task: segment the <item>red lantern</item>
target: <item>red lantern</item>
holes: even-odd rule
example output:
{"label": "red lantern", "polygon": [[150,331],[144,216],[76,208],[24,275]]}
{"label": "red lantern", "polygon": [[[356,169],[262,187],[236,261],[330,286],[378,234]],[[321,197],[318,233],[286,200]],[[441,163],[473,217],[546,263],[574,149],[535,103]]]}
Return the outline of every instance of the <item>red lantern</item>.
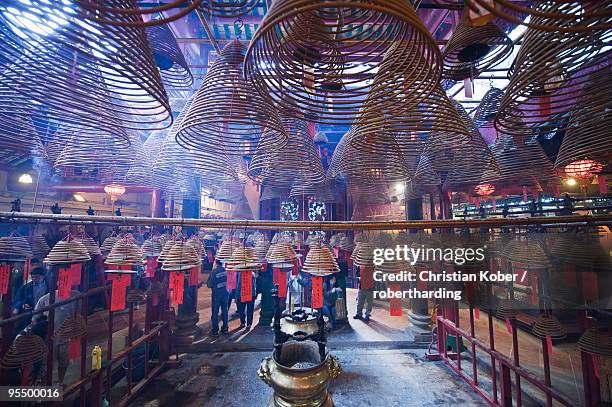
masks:
{"label": "red lantern", "polygon": [[126,188],[124,186],[117,184],[109,184],[104,187],[104,191],[111,196],[111,200],[114,201],[120,196],[121,196],[126,192]]}
{"label": "red lantern", "polygon": [[575,161],[567,165],[564,170],[566,174],[570,176],[570,177],[583,179],[592,177],[597,173],[603,171],[603,166],[601,163],[587,159]]}
{"label": "red lantern", "polygon": [[495,190],[495,186],[491,184],[479,184],[474,187],[474,191],[477,195],[482,196],[484,196],[492,194]]}

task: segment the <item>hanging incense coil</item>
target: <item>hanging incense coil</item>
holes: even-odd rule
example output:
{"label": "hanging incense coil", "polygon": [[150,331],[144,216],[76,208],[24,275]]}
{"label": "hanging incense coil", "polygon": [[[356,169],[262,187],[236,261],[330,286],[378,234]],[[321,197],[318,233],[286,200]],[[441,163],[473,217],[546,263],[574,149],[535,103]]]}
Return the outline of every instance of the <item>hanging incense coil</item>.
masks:
{"label": "hanging incense coil", "polygon": [[233,250],[232,255],[226,262],[226,269],[232,271],[240,272],[253,271],[260,271],[262,266],[257,253],[254,248],[246,247],[239,247]]}
{"label": "hanging incense coil", "polygon": [[141,252],[142,250],[143,257],[153,257],[160,256],[162,249],[162,245],[159,238],[155,238],[148,239],[144,241],[141,247]]}
{"label": "hanging incense coil", "polygon": [[55,333],[55,338],[57,339],[68,340],[74,338],[79,338],[85,336],[87,333],[87,328],[85,319],[79,314],[78,314],[68,316],[60,326]]}
{"label": "hanging incense coil", "polygon": [[191,245],[199,256],[201,257],[205,252],[205,247],[203,243],[199,238],[195,237],[193,237],[187,241],[187,244]]}
{"label": "hanging incense coil", "polygon": [[[133,0],[111,0],[94,2],[86,0],[75,0],[75,4],[82,8],[80,12],[95,21],[103,25],[123,27],[145,27],[166,24],[179,19],[185,16],[200,6],[203,0],[172,0],[165,4],[159,4],[156,6],[144,6]],[[145,20],[143,16],[160,14],[165,17],[155,19],[149,18]]]}
{"label": "hanging incense coil", "polygon": [[415,272],[415,268],[411,266],[406,262],[395,259],[391,261],[384,261],[382,264],[374,266],[375,271],[380,272],[386,274],[398,274],[404,272],[404,271]]}
{"label": "hanging incense coil", "polygon": [[612,134],[609,127],[612,117],[612,86],[610,82],[612,71],[611,66],[605,66],[589,76],[587,82],[583,88],[570,115],[561,146],[559,150],[555,164],[555,168],[561,168],[577,160],[591,159],[606,164],[612,163],[612,155],[609,147],[612,143]]}
{"label": "hanging incense coil", "polygon": [[342,250],[348,251],[352,251],[354,247],[349,238],[344,235],[342,235],[338,240],[337,247]]}
{"label": "hanging incense coil", "polygon": [[585,234],[562,234],[555,239],[555,242],[551,249],[551,255],[560,261],[565,263],[572,264],[582,269],[609,270],[612,268],[612,261],[602,246],[600,240]]}
{"label": "hanging incense coil", "polygon": [[112,249],[114,245],[120,238],[119,236],[108,236],[102,243],[99,249],[103,252],[110,252]]}
{"label": "hanging incense coil", "polygon": [[39,146],[40,140],[37,136],[37,132],[33,122],[32,116],[36,112],[28,103],[26,97],[10,89],[4,85],[0,84],[0,106],[2,106],[2,111],[0,111],[0,125],[2,129],[2,138],[0,138],[0,148],[14,151],[21,151],[26,152]]}
{"label": "hanging incense coil", "polygon": [[168,250],[167,254],[163,258],[161,270],[164,271],[186,271],[200,266],[200,259],[197,253],[193,247],[187,243],[182,241],[176,241],[174,245]]}
{"label": "hanging incense coil", "polygon": [[[500,131],[515,135],[520,134],[532,135],[532,126],[536,127],[540,132],[555,131],[566,124],[566,115],[572,109],[577,95],[594,71],[601,69],[607,62],[610,52],[606,44],[610,44],[612,37],[610,30],[592,30],[585,32],[544,32],[529,27],[524,34],[522,44],[511,69],[510,82],[500,104],[500,109],[495,121],[495,127]],[[530,23],[550,23],[555,19],[534,15]],[[549,2],[540,11],[555,10],[555,6]],[[548,44],[544,52],[541,44]]]}
{"label": "hanging incense coil", "polygon": [[[306,0],[281,0],[274,2],[252,40],[245,58],[245,73],[262,95],[270,95],[276,104],[287,104],[303,112],[310,122],[338,124],[350,124],[360,111],[361,101],[372,91],[372,103],[389,108],[393,102],[393,95],[400,93],[410,84],[420,83],[420,93],[426,96],[439,81],[441,71],[440,54],[435,42],[408,2],[396,0],[390,1],[346,1],[341,4],[330,0],[313,3]],[[398,51],[391,55],[386,52],[392,47]],[[381,69],[386,59],[389,69]],[[368,63],[363,64],[363,55],[367,55]]]}
{"label": "hanging incense coil", "polygon": [[500,88],[491,87],[482,98],[474,114],[474,122],[477,127],[492,127],[500,105],[504,93]]}
{"label": "hanging incense coil", "polygon": [[259,0],[238,0],[234,1],[212,0],[203,0],[199,8],[206,11],[213,16],[231,18],[242,16],[250,12],[259,4]]}
{"label": "hanging incense coil", "polygon": [[[31,247],[33,257],[41,259],[47,255],[51,249],[48,245],[46,239],[42,236],[38,235],[36,236],[32,236],[27,239]],[[1,243],[0,246],[1,248]]]}
{"label": "hanging incense coil", "polygon": [[[478,6],[498,17],[516,24],[523,24],[531,29],[552,32],[580,32],[596,30],[603,30],[612,28],[612,12],[610,12],[609,5],[604,1],[586,4],[578,0],[538,0],[527,6],[508,0],[495,0],[494,4],[486,0],[466,0],[466,8],[472,8]],[[528,15],[533,17],[529,20],[524,19]]]}
{"label": "hanging incense coil", "polygon": [[[246,46],[237,39],[227,44],[222,51],[218,60],[213,63],[185,116],[176,135],[177,143],[199,151],[212,150],[225,155],[244,155],[246,151],[252,151],[256,147],[265,150],[273,150],[283,146],[288,138],[276,111],[265,95],[258,94],[250,83],[243,77],[243,63]],[[268,131],[267,137],[260,137],[264,128]]]}
{"label": "hanging incense coil", "polygon": [[126,299],[127,303],[137,304],[144,303],[146,300],[146,295],[142,290],[136,289],[131,289],[127,292]]}
{"label": "hanging incense coil", "polygon": [[179,241],[173,239],[168,241],[163,245],[162,249],[159,254],[158,259],[159,262],[163,262],[171,248]]}
{"label": "hanging incense coil", "polygon": [[304,238],[301,233],[295,233],[291,242],[292,246],[297,248],[298,247],[304,246],[305,244]]}
{"label": "hanging incense coil", "polygon": [[291,245],[287,243],[283,242],[276,242],[271,244],[266,255],[266,259],[269,264],[273,264],[282,263],[291,264],[297,259],[297,255]]}
{"label": "hanging incense coil", "polygon": [[328,182],[324,182],[319,184],[306,184],[294,185],[291,189],[288,195],[290,199],[291,198],[300,199],[298,198],[306,197],[311,198],[317,201],[327,203],[333,203],[336,199]]}
{"label": "hanging incense coil", "polygon": [[307,238],[305,244],[308,246],[316,245],[318,246],[325,245],[325,236],[323,235],[318,234],[310,233]]}
{"label": "hanging incense coil", "polygon": [[329,242],[330,246],[335,247],[337,247],[339,239],[343,236],[346,236],[342,233],[335,233],[330,237]]}
{"label": "hanging incense coil", "polygon": [[371,244],[367,242],[363,242],[356,245],[351,257],[355,265],[360,266],[373,266],[374,254],[373,254],[375,247]]}
{"label": "hanging incense coil", "polygon": [[470,26],[464,17],[456,26],[442,53],[444,64],[442,78],[460,81],[466,78],[476,77],[479,73],[491,68],[509,57],[514,48],[512,40],[497,26],[491,22],[481,26]]}
{"label": "hanging incense coil", "polygon": [[326,276],[340,271],[338,264],[332,253],[328,247],[323,246],[321,247],[311,247],[306,257],[302,270],[305,272],[315,276]]}
{"label": "hanging incense coil", "polygon": [[254,248],[258,258],[260,262],[262,262],[266,260],[266,256],[268,252],[270,247],[270,243],[264,240],[260,240],[255,243]]}
{"label": "hanging incense coil", "polygon": [[515,301],[510,299],[501,299],[498,303],[496,312],[496,316],[501,319],[508,320],[516,319],[518,312]]}
{"label": "hanging incense coil", "polygon": [[169,88],[190,88],[193,84],[193,76],[183,53],[169,25],[158,25],[147,27],[146,31],[154,58],[161,73],[162,79]]}
{"label": "hanging incense coil", "polygon": [[77,240],[81,242],[85,247],[90,256],[94,257],[92,256],[100,255],[101,253],[100,247],[98,245],[94,240],[94,239],[89,236],[85,234],[83,234],[83,235],[75,237],[75,240]]}
{"label": "hanging incense coil", "polygon": [[532,328],[532,333],[536,336],[543,339],[550,336],[553,340],[558,340],[563,339],[567,336],[565,330],[559,321],[555,316],[545,314],[541,314],[535,322]]}
{"label": "hanging incense coil", "polygon": [[546,269],[551,267],[552,265],[548,256],[539,242],[533,239],[523,240],[515,240],[508,241],[503,253],[510,261],[520,263],[529,269]]}
{"label": "hanging incense coil", "polygon": [[48,350],[45,343],[40,336],[28,333],[23,335],[18,336],[0,362],[0,367],[7,369],[18,369],[25,365],[37,363],[44,361],[46,355]]}
{"label": "hanging incense coil", "polygon": [[579,339],[577,346],[580,351],[593,355],[605,357],[612,357],[612,339],[608,333],[601,329],[595,328],[588,328]]}
{"label": "hanging incense coil", "polygon": [[25,237],[17,236],[9,236],[5,237],[0,237],[0,258],[23,259],[29,258],[33,258],[32,250],[28,241]]}
{"label": "hanging incense coil", "polygon": [[53,247],[43,261],[44,264],[51,265],[66,264],[89,261],[91,258],[86,247],[85,247],[81,241],[69,237],[65,240],[61,240],[56,244]]}
{"label": "hanging incense coil", "polygon": [[282,122],[289,138],[284,146],[276,149],[269,148],[273,143],[267,141],[277,139],[276,130],[271,128],[265,130],[261,138],[262,144],[258,146],[248,169],[248,176],[255,181],[266,186],[283,187],[290,187],[296,185],[309,185],[323,183],[325,177],[318,150],[308,132],[308,123],[299,117],[293,117],[286,113],[282,117]]}
{"label": "hanging incense coil", "polygon": [[[98,24],[95,20],[105,14],[81,13],[79,8],[66,7],[64,3],[35,0],[27,4],[19,2],[3,8],[0,14],[0,35],[3,45],[0,49],[0,60],[9,60],[11,68],[4,71],[3,83],[25,96],[34,103],[41,104],[50,118],[64,125],[68,123],[107,131],[121,138],[120,130],[135,129],[164,128],[166,119],[171,121],[170,108],[160,75],[151,53],[144,28],[135,26],[121,28],[105,24]],[[111,0],[105,4],[118,9],[109,20],[117,24],[138,25],[144,23],[135,16],[124,12],[136,5],[130,0]],[[82,1],[81,6],[100,5],[100,2]]]}
{"label": "hanging incense coil", "polygon": [[420,157],[414,175],[414,179],[416,184],[415,187],[417,189],[422,186],[436,186],[441,185],[442,181],[441,177],[434,169],[432,162],[432,160],[426,152]]}
{"label": "hanging incense coil", "polygon": [[119,266],[133,266],[141,264],[143,255],[140,248],[133,239],[125,237],[116,241],[105,260],[105,264]]}
{"label": "hanging incense coil", "polygon": [[233,251],[237,248],[241,246],[241,244],[239,240],[235,238],[230,237],[230,238],[223,241],[220,246],[216,254],[215,259],[222,262],[226,262],[231,258]]}

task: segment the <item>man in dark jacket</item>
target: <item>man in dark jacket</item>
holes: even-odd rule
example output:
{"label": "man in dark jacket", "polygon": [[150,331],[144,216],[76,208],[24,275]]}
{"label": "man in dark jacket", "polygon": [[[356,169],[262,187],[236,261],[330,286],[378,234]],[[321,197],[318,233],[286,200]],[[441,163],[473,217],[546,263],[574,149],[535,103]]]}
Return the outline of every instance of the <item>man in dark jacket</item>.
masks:
{"label": "man in dark jacket", "polygon": [[338,298],[338,294],[343,290],[336,286],[336,277],[332,275],[324,282],[323,293],[324,291],[324,300],[323,313],[328,316],[331,326],[332,330],[336,329],[336,302]]}
{"label": "man in dark jacket", "polygon": [[211,327],[211,331],[210,335],[215,337],[218,336],[219,326],[218,316],[220,308],[222,316],[222,325],[221,332],[225,335],[228,331],[228,303],[227,280],[227,274],[220,261],[216,261],[215,266],[211,271],[209,278],[207,282],[207,287],[212,289],[212,304]]}
{"label": "man in dark jacket", "polygon": [[[13,301],[12,306],[14,314],[20,314],[24,312],[31,311],[35,306],[40,298],[48,293],[48,287],[45,276],[45,271],[43,267],[34,267],[30,273],[31,281],[20,287]],[[31,323],[31,318],[23,317],[17,324],[16,331],[19,332]]]}

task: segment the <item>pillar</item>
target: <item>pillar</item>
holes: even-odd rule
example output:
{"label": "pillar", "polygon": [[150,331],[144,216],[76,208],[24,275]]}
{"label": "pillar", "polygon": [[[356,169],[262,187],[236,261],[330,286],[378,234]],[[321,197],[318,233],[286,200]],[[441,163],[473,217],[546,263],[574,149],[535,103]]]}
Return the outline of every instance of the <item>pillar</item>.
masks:
{"label": "pillar", "polygon": [[[431,329],[431,318],[429,312],[428,303],[427,299],[411,299],[408,317],[411,324],[409,329],[414,336],[414,342],[430,342],[432,338]],[[423,220],[423,204],[422,197],[406,200],[407,220]]]}

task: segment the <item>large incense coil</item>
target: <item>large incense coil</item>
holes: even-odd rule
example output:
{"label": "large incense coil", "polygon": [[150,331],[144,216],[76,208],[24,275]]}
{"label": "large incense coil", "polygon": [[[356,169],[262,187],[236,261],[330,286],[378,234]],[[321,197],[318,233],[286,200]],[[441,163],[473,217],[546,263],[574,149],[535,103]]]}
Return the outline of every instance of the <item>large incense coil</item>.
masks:
{"label": "large incense coil", "polygon": [[[350,124],[359,112],[362,99],[374,90],[373,102],[389,108],[393,102],[393,96],[412,84],[419,83],[420,94],[426,95],[438,81],[441,73],[440,53],[433,39],[408,2],[398,0],[386,1],[320,1],[315,4],[306,0],[280,0],[273,3],[252,40],[245,61],[245,72],[261,94],[270,94],[276,103],[288,104],[305,113],[309,120],[321,123]],[[406,48],[396,53],[394,61],[388,62],[389,69],[381,70],[388,50],[397,43]],[[265,70],[261,68],[265,64],[271,68]],[[362,62],[366,54],[368,63]],[[372,86],[367,80],[373,79]]]}
{"label": "large incense coil", "polygon": [[85,336],[87,333],[87,326],[85,319],[79,314],[75,314],[67,317],[59,327],[55,333],[55,339],[61,339],[66,340],[74,338],[79,338]]}
{"label": "large incense coil", "polygon": [[199,256],[201,257],[205,252],[205,247],[202,241],[197,237],[193,237],[187,241],[187,244],[191,245]]}
{"label": "large incense coil", "polygon": [[[75,0],[76,4],[83,9],[79,12],[88,16],[93,20],[103,25],[123,27],[141,27],[154,26],[171,22],[179,19],[185,16],[194,10],[203,3],[203,0],[172,0],[164,4],[159,4],[155,6],[138,4],[133,0],[109,0],[93,2],[86,0]],[[143,18],[157,14],[162,14],[163,18]]]}
{"label": "large incense coil", "polygon": [[129,303],[138,304],[142,303],[146,301],[146,294],[142,290],[131,288],[127,293],[126,298],[126,302]]}
{"label": "large incense coil", "polygon": [[508,242],[503,251],[503,255],[507,257],[509,261],[520,263],[529,269],[546,269],[551,267],[551,263],[541,244],[536,239],[520,240],[515,239]]}
{"label": "large incense coil", "polygon": [[43,261],[44,264],[50,265],[65,264],[89,261],[91,258],[86,248],[81,241],[69,237],[67,240],[61,240],[55,244]]}
{"label": "large incense coil", "polygon": [[305,243],[308,246],[318,245],[316,246],[326,245],[325,238],[325,236],[323,235],[318,234],[314,233],[309,233]]}
{"label": "large incense coil", "polygon": [[515,301],[511,299],[501,299],[498,303],[496,312],[496,316],[501,319],[508,320],[516,319],[518,315],[518,310]]}
{"label": "large incense coil", "polygon": [[352,256],[351,256],[355,265],[364,267],[368,266],[373,266],[374,256],[373,252],[375,248],[372,244],[366,242],[356,245],[354,250]]}
{"label": "large incense coil", "polygon": [[501,137],[492,145],[491,150],[499,169],[499,172],[494,169],[486,169],[482,176],[481,183],[501,181],[509,182],[521,185],[533,184],[535,179],[536,181],[547,180],[552,180],[556,178],[553,166],[542,147],[536,139],[530,138],[523,136],[513,136],[506,134]]}
{"label": "large incense coil", "polygon": [[434,169],[432,162],[432,158],[425,152],[420,158],[417,165],[414,176],[415,183],[416,183],[415,187],[417,188],[423,186],[436,186],[441,185],[442,181],[441,177]]}
{"label": "large incense coil", "polygon": [[[246,46],[237,39],[227,44],[222,51],[218,60],[210,67],[202,85],[195,96],[176,135],[178,143],[200,151],[213,150],[226,155],[243,155],[257,147],[264,150],[278,149],[286,142],[287,136],[276,111],[266,97],[258,94],[252,85],[243,78],[243,63]],[[264,128],[268,131],[267,137],[260,137]]]}
{"label": "large incense coil", "polygon": [[225,269],[238,272],[253,271],[257,271],[261,270],[262,265],[256,252],[254,248],[246,247],[238,247],[232,252],[232,256],[227,260]]}
{"label": "large incense coil", "polygon": [[[584,2],[577,0],[558,0],[536,1],[528,6],[509,0],[495,0],[494,4],[486,0],[466,0],[466,8],[480,6],[486,11],[500,18],[515,24],[523,24],[535,30],[551,32],[559,31],[564,32],[579,32],[612,28],[612,13],[607,2],[603,1],[592,2],[585,6]],[[524,19],[528,15],[533,17],[529,20]],[[533,18],[537,16],[547,17],[540,19]]]}
{"label": "large incense coil", "polygon": [[[345,178],[348,182],[368,185],[383,184],[405,181],[411,177],[406,158],[400,150],[393,136],[381,132],[376,139],[378,143],[387,145],[387,151],[383,153],[358,149],[353,144],[354,139],[361,137],[359,129],[352,127],[342,138],[334,151],[328,173],[328,178]],[[366,134],[365,138],[371,136]]]}
{"label": "large incense coil", "polygon": [[169,25],[157,25],[155,26],[147,27],[146,31],[154,58],[161,73],[163,81],[171,88],[190,88],[193,83],[193,76],[183,53]]}
{"label": "large incense coil", "polygon": [[261,241],[267,241],[267,237],[261,232],[257,231],[247,236],[246,243],[249,244],[253,245],[258,242]]}
{"label": "large incense coil", "polygon": [[0,129],[2,129],[0,133],[0,148],[15,151],[27,151],[37,146],[38,137],[36,137],[37,132],[32,119],[33,109],[28,106],[27,99],[21,95],[1,84],[0,85]]}
{"label": "large incense coil", "polygon": [[0,258],[23,259],[30,258],[34,257],[29,243],[25,237],[17,236],[10,236],[6,237],[0,237]]}
{"label": "large incense coil", "polygon": [[543,339],[547,337],[557,340],[563,339],[567,336],[565,330],[559,321],[555,316],[545,314],[541,314],[535,322],[532,328],[532,333],[536,336]]}
{"label": "large incense coil", "polygon": [[31,247],[33,257],[41,259],[45,257],[51,249],[48,245],[46,240],[43,236],[37,235],[36,236],[32,236],[27,239]]}
{"label": "large incense coil", "polygon": [[293,198],[298,199],[304,197],[308,197],[320,202],[330,203],[335,201],[336,199],[328,182],[324,182],[317,184],[299,184],[293,186],[288,194],[289,198]]}
{"label": "large incense coil", "polygon": [[8,350],[0,362],[0,367],[7,369],[17,369],[21,368],[25,365],[37,363],[43,361],[48,351],[45,343],[40,336],[28,333],[23,335],[18,336]]}
{"label": "large incense coil", "polygon": [[[165,244],[163,244],[162,248],[159,254],[158,259],[159,262],[163,262],[171,248],[178,242],[178,240],[170,239],[172,240],[167,240]],[[161,240],[160,238],[160,242],[161,244]]]}
{"label": "large incense coil", "polygon": [[177,241],[169,250],[162,262],[161,271],[187,271],[195,267],[200,267],[200,259],[194,248],[186,242],[181,241]]}
{"label": "large incense coil", "polygon": [[214,0],[204,0],[199,7],[201,10],[205,10],[209,13],[214,16],[230,18],[233,17],[238,17],[246,14],[250,12],[260,3],[259,0],[238,0],[234,1]]}
{"label": "large incense coil", "polygon": [[311,247],[307,255],[302,268],[303,271],[312,275],[319,276],[326,276],[340,271],[338,264],[331,251],[328,247],[325,246],[321,247]]}
{"label": "large incense coil", "polygon": [[[18,2],[0,13],[0,35],[3,39],[0,49],[0,59],[10,60],[10,71],[3,71],[3,83],[44,106],[49,117],[65,124],[67,120],[73,124],[107,131],[111,134],[122,129],[134,129],[161,128],[167,125],[163,122],[171,118],[170,108],[160,75],[152,57],[144,27],[119,27],[96,23],[94,14],[84,13],[77,7],[68,7],[62,2],[51,2],[35,0],[27,3]],[[112,14],[112,21],[119,24],[142,23],[136,16],[121,12],[136,4],[129,0],[109,0],[106,4],[117,8],[120,12]],[[119,127],[115,127],[114,117],[119,117]]]}
{"label": "large incense coil", "polygon": [[277,243],[272,243],[270,246],[266,255],[266,259],[269,264],[286,263],[291,264],[297,259],[297,255],[291,245],[282,241]]}
{"label": "large incense coil", "polygon": [[133,239],[125,237],[118,240],[113,246],[110,252],[105,259],[105,264],[109,265],[126,266],[132,266],[141,264],[142,260],[142,252],[139,247]]}
{"label": "large incense coil", "polygon": [[[283,113],[282,120],[283,124],[289,136],[286,144],[279,149],[270,149],[267,142],[257,147],[248,169],[248,176],[256,182],[277,187],[291,187],[295,185],[301,185],[320,184],[325,180],[325,176],[317,148],[309,134],[307,122],[300,118],[291,116]],[[261,141],[277,138],[273,134],[277,131],[273,129],[266,129],[262,136]]]}
{"label": "large incense coil", "polygon": [[85,247],[90,256],[94,256],[102,254],[99,246],[94,240],[94,239],[89,236],[85,234],[82,235],[74,237],[76,241],[77,240],[81,242]]}
{"label": "large incense coil", "polygon": [[148,239],[144,241],[141,247],[141,252],[142,250],[143,257],[154,257],[159,256],[162,250],[162,245],[159,238],[155,238]]}
{"label": "large incense coil", "polygon": [[270,243],[265,240],[259,240],[255,243],[254,247],[255,251],[260,262],[262,262],[266,260],[266,256],[270,247]]}
{"label": "large incense coil", "polygon": [[442,53],[444,64],[442,78],[460,81],[466,78],[476,77],[479,73],[491,68],[506,59],[513,52],[513,42],[500,28],[491,22],[484,25],[475,27],[468,25],[464,17],[455,28]]}
{"label": "large incense coil", "polygon": [[[528,27],[523,37],[523,41],[512,67],[510,80],[500,104],[500,109],[495,121],[495,126],[499,131],[514,134],[531,134],[530,126],[537,126],[540,131],[553,131],[565,124],[565,115],[570,112],[576,100],[577,95],[594,70],[598,70],[607,63],[610,53],[609,46],[612,40],[612,30],[591,30],[587,32],[544,32]],[[554,19],[538,16],[531,18],[532,23],[548,22]],[[545,7],[555,9],[550,3]],[[541,44],[547,44],[545,49]]]}
{"label": "large incense coil", "polygon": [[410,266],[406,261],[402,261],[396,259],[388,261],[385,260],[382,264],[374,266],[375,271],[380,272],[386,274],[398,274],[407,271],[413,272],[415,271],[414,267]]}
{"label": "large incense coil", "polygon": [[108,236],[102,243],[99,249],[103,252],[110,252],[112,249],[114,245],[120,238],[119,236]]}
{"label": "large incense coil", "polygon": [[577,345],[578,349],[583,352],[598,356],[607,357],[612,357],[612,339],[608,333],[601,329],[595,328],[588,328],[579,339]]}
{"label": "large incense coil", "polygon": [[612,121],[612,86],[610,80],[612,69],[609,65],[589,75],[587,82],[583,88],[569,117],[564,137],[555,162],[555,168],[563,167],[575,161],[587,158],[608,165],[612,159],[609,146],[612,145],[612,133],[609,128]]}
{"label": "large incense coil", "polygon": [[492,127],[500,105],[504,93],[500,88],[491,87],[485,94],[478,105],[474,114],[474,122],[477,127]]}
{"label": "large incense coil", "polygon": [[221,262],[225,262],[230,259],[232,254],[235,249],[241,246],[240,242],[237,238],[230,237],[222,242],[216,254],[215,258]]}
{"label": "large incense coil", "polygon": [[612,262],[610,256],[603,248],[599,239],[591,237],[585,234],[561,234],[555,240],[555,242],[551,249],[551,255],[560,261],[565,263],[572,264],[580,268],[585,269],[608,270],[612,269]]}

